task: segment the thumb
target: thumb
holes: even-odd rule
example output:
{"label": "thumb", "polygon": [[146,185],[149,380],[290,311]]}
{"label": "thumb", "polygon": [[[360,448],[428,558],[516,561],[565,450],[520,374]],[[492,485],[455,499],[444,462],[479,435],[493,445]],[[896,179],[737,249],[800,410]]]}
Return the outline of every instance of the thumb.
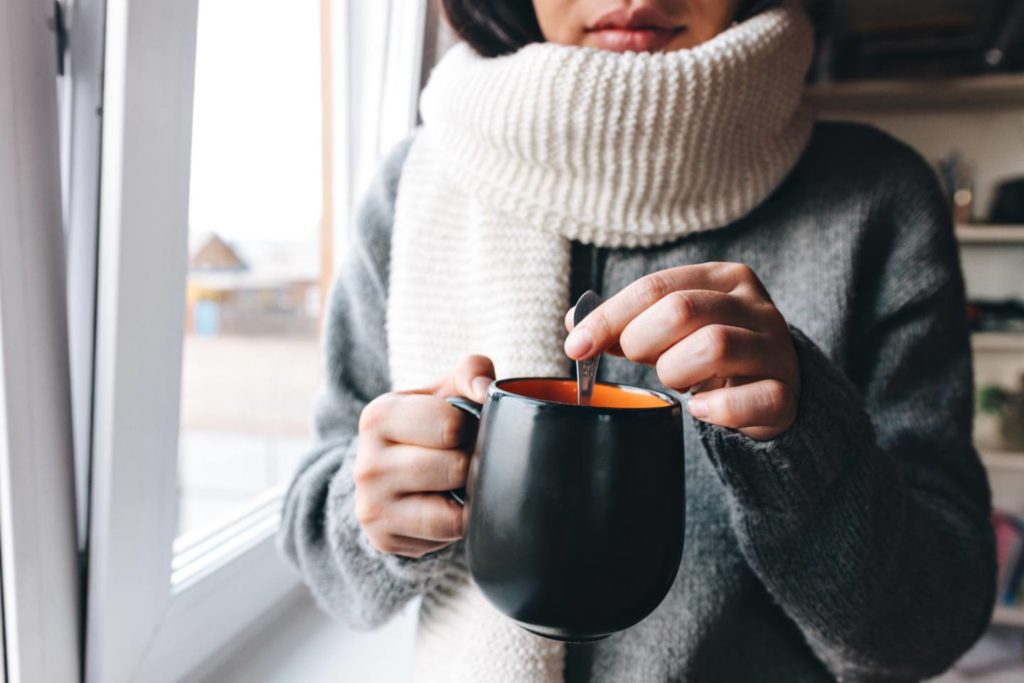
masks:
{"label": "thumb", "polygon": [[441,397],[462,396],[483,404],[487,399],[487,389],[495,378],[495,373],[493,363],[489,358],[479,355],[471,355],[464,358],[459,364],[453,373],[441,381],[433,393]]}

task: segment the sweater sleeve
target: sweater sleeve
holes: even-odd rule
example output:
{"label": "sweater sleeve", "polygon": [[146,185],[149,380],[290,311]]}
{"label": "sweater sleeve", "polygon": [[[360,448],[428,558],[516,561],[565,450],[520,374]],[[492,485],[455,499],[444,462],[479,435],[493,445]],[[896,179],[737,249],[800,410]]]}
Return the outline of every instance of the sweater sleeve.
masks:
{"label": "sweater sleeve", "polygon": [[321,606],[328,612],[356,627],[373,627],[386,621],[413,597],[423,593],[453,555],[453,546],[418,560],[380,553],[370,544],[354,515],[354,487],[352,469],[355,457],[359,416],[364,406],[375,397],[390,390],[385,325],[390,236],[398,177],[410,143],[407,139],[385,161],[357,213],[346,257],[332,289],[325,332],[326,386],[317,400],[315,415],[317,443],[298,468],[285,497],[278,542],[285,556],[298,570]]}
{"label": "sweater sleeve", "polygon": [[857,286],[866,314],[847,359],[830,359],[800,330],[791,329],[801,369],[802,389],[797,419],[789,431],[768,442],[756,442],[728,429],[697,423],[703,443],[730,496],[731,519],[745,557],[766,588],[804,634],[816,654],[842,680],[912,680],[936,675],[950,666],[985,630],[994,604],[994,540],[989,520],[990,496],[985,473],[971,444],[973,385],[963,283],[950,218],[930,170],[921,162],[894,191],[882,239],[863,253],[864,281]]}

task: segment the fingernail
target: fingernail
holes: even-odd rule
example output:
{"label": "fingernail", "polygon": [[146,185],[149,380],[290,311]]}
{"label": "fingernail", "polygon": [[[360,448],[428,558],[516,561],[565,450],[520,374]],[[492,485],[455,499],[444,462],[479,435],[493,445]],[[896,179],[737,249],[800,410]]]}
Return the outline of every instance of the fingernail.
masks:
{"label": "fingernail", "polygon": [[481,376],[474,379],[471,384],[476,398],[480,403],[487,399],[487,391],[492,381],[490,378]]}
{"label": "fingernail", "polygon": [[586,327],[577,327],[569,335],[565,343],[565,351],[570,357],[577,358],[583,356],[589,352],[593,346],[593,338],[589,331]]}
{"label": "fingernail", "polygon": [[709,412],[708,404],[706,399],[698,397],[691,397],[688,402],[688,410],[695,418],[704,418],[708,416]]}

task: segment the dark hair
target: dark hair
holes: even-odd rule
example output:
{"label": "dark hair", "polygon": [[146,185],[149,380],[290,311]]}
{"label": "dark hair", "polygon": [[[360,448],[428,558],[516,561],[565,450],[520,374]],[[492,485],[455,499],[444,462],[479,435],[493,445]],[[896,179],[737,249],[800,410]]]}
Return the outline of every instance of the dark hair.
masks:
{"label": "dark hair", "polygon": [[[440,0],[448,21],[455,33],[483,57],[494,57],[509,54],[531,43],[541,42],[545,40],[538,23],[532,0],[491,0],[484,2],[477,0]],[[737,18],[741,20],[780,3],[781,0],[741,0]]]}
{"label": "dark hair", "polygon": [[528,44],[545,41],[531,0],[491,0],[484,2],[477,0],[441,0],[448,22],[456,34],[482,56],[493,57],[509,54]]}

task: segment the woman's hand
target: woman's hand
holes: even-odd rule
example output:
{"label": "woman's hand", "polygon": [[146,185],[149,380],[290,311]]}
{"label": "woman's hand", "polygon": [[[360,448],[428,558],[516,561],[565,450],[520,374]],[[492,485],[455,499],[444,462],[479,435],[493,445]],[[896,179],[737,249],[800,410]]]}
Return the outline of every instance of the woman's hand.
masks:
{"label": "woman's hand", "polygon": [[444,492],[465,486],[469,460],[465,447],[469,445],[475,433],[476,422],[444,401],[446,397],[460,395],[479,402],[486,400],[486,391],[494,376],[493,363],[483,356],[468,356],[452,374],[428,388],[409,392],[393,392],[380,396],[365,407],[360,418],[357,456],[354,469],[355,491],[355,513],[372,545],[383,552],[417,558],[444,547],[461,538],[464,531],[464,509]]}
{"label": "woman's hand", "polygon": [[688,409],[698,419],[732,429],[757,440],[768,440],[786,431],[795,419],[800,389],[799,367],[787,323],[772,302],[762,283],[748,266],[734,263],[707,263],[664,270],[639,279],[597,308],[576,329],[572,329],[572,310],[566,317],[566,326],[571,332],[565,343],[565,352],[573,359],[585,359],[605,351],[656,367],[660,380],[668,387],[682,392],[693,390]]}

